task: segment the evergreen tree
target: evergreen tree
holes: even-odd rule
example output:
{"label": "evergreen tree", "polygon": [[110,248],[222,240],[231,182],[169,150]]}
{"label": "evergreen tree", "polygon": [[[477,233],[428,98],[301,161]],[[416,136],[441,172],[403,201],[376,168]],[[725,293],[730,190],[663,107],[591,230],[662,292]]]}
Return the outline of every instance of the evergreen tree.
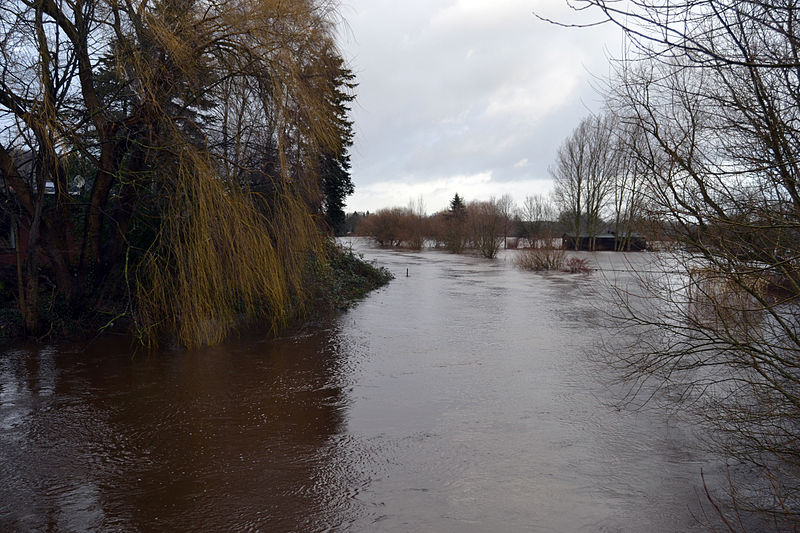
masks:
{"label": "evergreen tree", "polygon": [[461,198],[457,192],[451,201],[449,210],[451,215],[458,217],[465,215],[466,206]]}
{"label": "evergreen tree", "polygon": [[345,199],[354,192],[354,186],[351,179],[349,149],[353,143],[353,123],[348,116],[351,109],[349,105],[355,98],[353,91],[357,85],[354,81],[355,76],[349,69],[344,66],[344,62],[339,56],[332,59],[335,63],[333,79],[333,88],[329,103],[333,110],[332,117],[339,140],[338,146],[332,150],[325,151],[320,157],[320,173],[323,211],[334,234],[339,235],[344,233],[346,216],[344,211]]}
{"label": "evergreen tree", "polygon": [[466,245],[467,236],[466,231],[467,208],[461,197],[456,193],[450,203],[449,209],[445,216],[446,223],[445,238],[445,244],[448,250],[454,253],[460,253]]}

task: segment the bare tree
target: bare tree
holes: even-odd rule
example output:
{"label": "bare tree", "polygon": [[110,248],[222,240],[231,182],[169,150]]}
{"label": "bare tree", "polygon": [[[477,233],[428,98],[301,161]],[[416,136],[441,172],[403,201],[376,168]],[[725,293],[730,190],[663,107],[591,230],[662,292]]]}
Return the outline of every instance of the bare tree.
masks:
{"label": "bare tree", "polygon": [[589,131],[589,163],[585,191],[586,195],[585,206],[587,231],[590,241],[590,249],[595,249],[595,240],[601,228],[604,211],[614,187],[618,169],[618,152],[614,150],[613,137],[613,128],[615,124],[612,115],[606,114],[594,118],[592,126]]}
{"label": "bare tree", "polygon": [[555,187],[555,197],[562,210],[568,213],[571,218],[570,230],[576,235],[576,246],[580,241],[580,234],[585,229],[588,235],[590,249],[594,249],[594,240],[599,232],[603,213],[613,186],[616,173],[616,155],[612,143],[612,120],[607,116],[599,117],[591,116],[584,119],[559,148],[555,164],[551,169]]}
{"label": "bare tree", "polygon": [[502,231],[503,237],[503,245],[504,249],[508,249],[508,229],[512,215],[515,210],[515,204],[513,199],[510,194],[505,194],[497,200],[497,206],[500,213],[503,218],[503,227]]}
{"label": "bare tree", "polygon": [[424,199],[421,194],[416,200],[410,200],[408,208],[408,214],[407,223],[409,236],[407,241],[409,248],[417,250],[422,249],[425,243],[425,238],[428,232],[428,219],[427,219]]}
{"label": "bare tree", "polygon": [[557,217],[553,199],[551,197],[537,194],[535,195],[527,196],[518,211],[530,247],[534,248],[543,247],[552,247],[554,237],[552,229],[553,223]]}
{"label": "bare tree", "polygon": [[796,530],[800,525],[800,386],[800,200],[800,26],[800,5],[784,1],[622,2],[578,1],[577,8],[595,8],[604,21],[620,26],[629,35],[630,49],[612,86],[612,105],[621,111],[621,118],[641,133],[631,148],[646,180],[642,207],[671,226],[680,246],[665,259],[664,274],[643,281],[639,299],[618,288],[619,319],[637,338],[623,348],[617,347],[614,361],[639,390],[654,395],[653,387],[664,389],[690,406],[711,426],[710,440],[717,450],[761,473],[761,483],[732,473],[732,505],[725,519],[732,531],[743,511],[758,511],[774,529]]}
{"label": "bare tree", "polygon": [[568,228],[576,237],[580,236],[583,227],[582,220],[589,158],[587,142],[589,126],[588,120],[584,119],[558,149],[556,161],[550,172],[554,180],[554,197],[561,210],[565,212],[570,219],[570,224]]}
{"label": "bare tree", "polygon": [[618,126],[614,133],[614,145],[616,165],[616,170],[613,186],[614,228],[616,239],[616,247],[618,251],[630,250],[634,231],[637,229],[637,219],[641,219],[643,213],[642,198],[642,189],[645,185],[648,172],[648,166],[639,155],[642,147],[644,133],[636,127],[634,120],[626,123],[618,118],[616,122]]}
{"label": "bare tree", "polygon": [[491,259],[495,257],[500,249],[500,235],[502,234],[504,217],[496,199],[492,198],[488,201],[472,202],[467,206],[467,223],[472,244],[484,257]]}

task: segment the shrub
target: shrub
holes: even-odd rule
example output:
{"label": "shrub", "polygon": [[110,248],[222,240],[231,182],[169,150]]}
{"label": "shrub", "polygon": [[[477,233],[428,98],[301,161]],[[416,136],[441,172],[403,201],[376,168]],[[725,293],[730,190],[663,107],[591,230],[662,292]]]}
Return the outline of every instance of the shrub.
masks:
{"label": "shrub", "polygon": [[467,216],[468,226],[473,247],[490,260],[496,256],[501,247],[502,237],[498,237],[502,232],[504,220],[497,201],[493,199],[485,202],[471,202],[467,208]]}
{"label": "shrub", "polygon": [[519,252],[514,261],[517,267],[525,270],[538,271],[561,270],[564,264],[565,256],[564,250],[556,248],[533,248],[529,249],[525,249]]}
{"label": "shrub", "polygon": [[574,273],[587,273],[592,271],[594,269],[591,268],[587,259],[576,257],[571,257],[566,259],[561,270],[565,272]]}
{"label": "shrub", "polygon": [[408,248],[418,250],[423,247],[427,230],[427,218],[407,208],[394,207],[396,208],[382,209],[367,217],[362,218],[356,229],[356,233],[372,237],[382,247],[399,247],[404,246]]}
{"label": "shrub", "polygon": [[331,242],[327,242],[325,249],[325,261],[315,262],[313,276],[316,281],[315,288],[315,301],[317,310],[324,309],[346,309],[365,296],[371,291],[388,283],[394,277],[385,267],[378,267],[365,261],[363,256],[355,254],[352,250],[346,249]]}

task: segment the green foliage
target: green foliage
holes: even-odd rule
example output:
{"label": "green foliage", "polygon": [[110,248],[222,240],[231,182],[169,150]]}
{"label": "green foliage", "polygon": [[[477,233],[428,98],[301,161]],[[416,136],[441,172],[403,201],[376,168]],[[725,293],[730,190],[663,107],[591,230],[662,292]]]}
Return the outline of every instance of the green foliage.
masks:
{"label": "green foliage", "polygon": [[353,142],[353,122],[347,118],[350,111],[349,103],[354,101],[355,75],[345,67],[342,59],[337,57],[334,61],[332,80],[333,87],[328,102],[332,109],[331,117],[339,142],[335,147],[324,151],[320,158],[320,176],[323,201],[323,209],[328,222],[335,235],[342,235],[345,231],[345,199],[355,191],[350,174],[350,156],[348,152]]}
{"label": "green foliage", "polygon": [[0,310],[0,338],[12,338],[20,336],[24,331],[24,325],[23,318],[19,310],[15,308],[1,307]]}
{"label": "green foliage", "polygon": [[355,254],[352,250],[338,246],[330,240],[325,247],[325,263],[318,262],[315,277],[320,281],[317,286],[316,300],[324,307],[335,310],[348,308],[371,291],[388,283],[394,277],[385,267],[377,267],[365,261],[362,256]]}
{"label": "green foliage", "polygon": [[459,194],[456,192],[453,198],[450,203],[449,212],[451,216],[458,217],[464,216],[466,211],[466,206]]}

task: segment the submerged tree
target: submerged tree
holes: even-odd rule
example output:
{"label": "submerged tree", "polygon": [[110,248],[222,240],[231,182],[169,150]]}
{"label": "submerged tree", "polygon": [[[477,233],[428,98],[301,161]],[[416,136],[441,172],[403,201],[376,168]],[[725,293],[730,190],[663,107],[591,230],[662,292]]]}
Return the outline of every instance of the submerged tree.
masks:
{"label": "submerged tree", "polygon": [[[0,11],[0,128],[0,171],[7,185],[5,204],[27,234],[28,257],[21,260],[22,279],[19,303],[29,331],[38,331],[37,285],[43,268],[50,270],[58,298],[75,318],[88,310],[97,313],[123,299],[139,333],[151,344],[161,332],[172,331],[187,346],[219,341],[240,315],[265,317],[276,328],[304,303],[306,266],[322,245],[313,211],[325,194],[333,207],[350,190],[344,177],[321,178],[319,156],[330,154],[344,170],[350,131],[345,117],[347,100],[336,92],[351,83],[333,44],[332,14],[326,1],[225,0],[211,3],[192,0],[123,3],[106,0],[67,2],[9,0]],[[71,193],[84,180],[88,191],[84,199]],[[320,188],[338,180],[338,186],[323,192]]]}
{"label": "submerged tree", "polygon": [[519,216],[522,222],[522,226],[527,238],[529,247],[534,248],[552,248],[555,246],[554,241],[556,236],[554,230],[554,221],[556,218],[556,211],[554,203],[551,197],[542,195],[534,195],[526,197],[523,204],[519,209]]}
{"label": "submerged tree", "polygon": [[488,201],[473,201],[467,207],[467,225],[472,246],[488,259],[493,259],[500,250],[504,223],[504,218],[502,210],[497,200],[493,198]]}
{"label": "submerged tree", "polygon": [[502,230],[503,242],[503,248],[508,249],[508,234],[509,226],[512,221],[513,212],[516,210],[513,199],[510,194],[505,194],[496,201],[498,209],[503,219],[503,226]]}

